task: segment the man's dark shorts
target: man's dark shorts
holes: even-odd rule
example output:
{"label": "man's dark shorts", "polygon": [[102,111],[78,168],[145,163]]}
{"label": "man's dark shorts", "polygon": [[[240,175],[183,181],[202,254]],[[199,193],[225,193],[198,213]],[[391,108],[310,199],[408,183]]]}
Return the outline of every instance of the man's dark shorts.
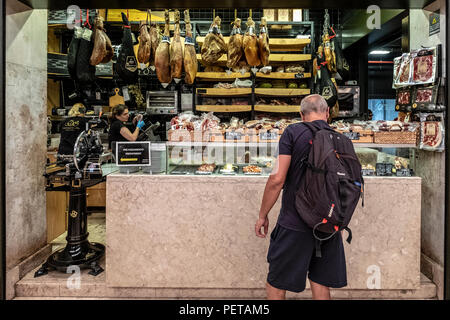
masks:
{"label": "man's dark shorts", "polygon": [[321,249],[322,257],[318,258],[315,254],[315,239],[311,230],[303,232],[287,229],[277,224],[270,236],[270,244],[267,257],[269,264],[269,270],[267,281],[273,287],[294,292],[301,292],[305,290],[307,273],[309,279],[316,283],[333,288],[341,288],[347,285],[345,256],[341,233],[339,232],[330,239],[322,242]]}

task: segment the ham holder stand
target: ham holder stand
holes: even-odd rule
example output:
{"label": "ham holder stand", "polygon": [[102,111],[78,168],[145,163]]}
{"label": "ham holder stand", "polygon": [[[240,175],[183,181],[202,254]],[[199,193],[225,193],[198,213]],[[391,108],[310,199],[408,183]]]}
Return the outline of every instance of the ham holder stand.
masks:
{"label": "ham holder stand", "polygon": [[101,166],[103,159],[102,155],[103,149],[97,128],[103,128],[101,118],[96,118],[89,121],[86,126],[86,130],[79,135],[75,143],[73,155],[65,156],[58,156],[57,162],[46,166],[45,175],[47,184],[46,191],[68,191],[70,195],[68,217],[67,246],[51,254],[39,270],[35,273],[34,278],[47,274],[49,270],[57,270],[63,272],[68,272],[75,266],[81,269],[91,268],[90,274],[96,276],[104,270],[97,263],[105,254],[105,245],[98,243],[92,243],[88,242],[86,199],[86,188],[97,184],[105,180]]}

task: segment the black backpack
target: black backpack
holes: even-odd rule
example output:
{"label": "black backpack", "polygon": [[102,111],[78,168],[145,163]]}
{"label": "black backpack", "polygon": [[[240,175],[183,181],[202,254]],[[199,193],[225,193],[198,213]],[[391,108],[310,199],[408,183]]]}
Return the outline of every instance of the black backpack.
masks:
{"label": "black backpack", "polygon": [[361,165],[355,152],[352,142],[345,136],[328,127],[322,129],[310,122],[302,122],[313,132],[313,138],[310,142],[311,148],[308,156],[301,160],[305,171],[296,195],[295,206],[301,218],[313,231],[316,242],[316,256],[321,257],[320,245],[322,241],[328,240],[338,232],[345,229],[349,234],[346,242],[351,243],[352,235],[348,225],[358,203],[364,192],[364,183],[361,170]]}

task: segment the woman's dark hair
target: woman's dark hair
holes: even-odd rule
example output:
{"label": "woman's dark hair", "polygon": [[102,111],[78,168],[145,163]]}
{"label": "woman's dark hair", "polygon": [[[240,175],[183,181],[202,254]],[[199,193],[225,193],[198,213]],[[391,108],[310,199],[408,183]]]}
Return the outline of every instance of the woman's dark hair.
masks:
{"label": "woman's dark hair", "polygon": [[116,119],[117,121],[116,116],[121,116],[125,109],[129,109],[128,108],[126,105],[122,104],[119,104],[113,107],[111,115],[109,119],[110,124],[114,122]]}

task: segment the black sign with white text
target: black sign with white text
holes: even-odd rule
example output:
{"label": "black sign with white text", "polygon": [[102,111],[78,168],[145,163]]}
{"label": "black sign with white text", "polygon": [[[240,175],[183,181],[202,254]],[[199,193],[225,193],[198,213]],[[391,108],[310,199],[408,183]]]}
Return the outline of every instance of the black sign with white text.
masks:
{"label": "black sign with white text", "polygon": [[150,147],[150,142],[117,142],[116,151],[116,166],[151,166]]}

